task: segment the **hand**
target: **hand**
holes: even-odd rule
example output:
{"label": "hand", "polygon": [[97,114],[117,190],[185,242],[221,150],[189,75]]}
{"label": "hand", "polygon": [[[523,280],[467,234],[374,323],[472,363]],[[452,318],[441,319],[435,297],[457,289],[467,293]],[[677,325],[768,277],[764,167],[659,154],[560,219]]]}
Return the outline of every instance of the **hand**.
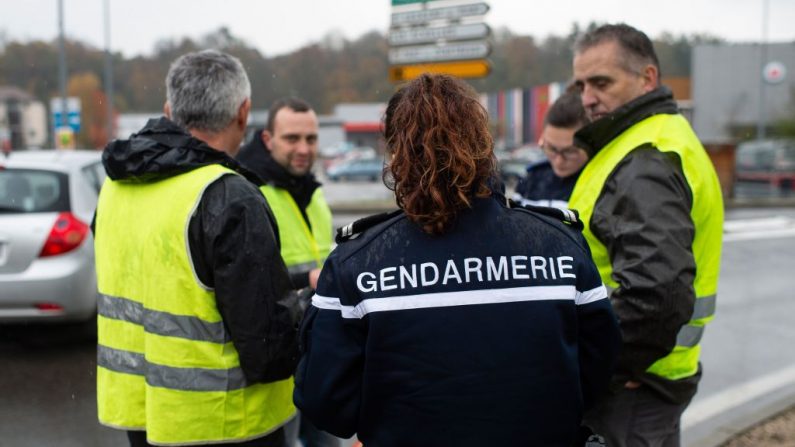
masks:
{"label": "hand", "polygon": [[626,388],[624,389],[629,389],[631,390],[639,388],[642,384],[640,382],[632,381],[627,381],[624,386]]}
{"label": "hand", "polygon": [[309,285],[312,289],[316,289],[318,280],[321,270],[320,268],[312,269],[309,273]]}

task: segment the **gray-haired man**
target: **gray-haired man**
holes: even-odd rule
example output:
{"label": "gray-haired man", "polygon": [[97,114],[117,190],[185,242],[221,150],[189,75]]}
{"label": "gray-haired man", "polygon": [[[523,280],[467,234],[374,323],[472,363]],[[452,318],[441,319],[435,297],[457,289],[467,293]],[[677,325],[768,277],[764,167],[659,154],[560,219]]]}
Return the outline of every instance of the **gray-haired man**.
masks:
{"label": "gray-haired man", "polygon": [[102,157],[109,178],[101,190],[95,223],[97,275],[100,294],[98,344],[98,410],[100,423],[127,431],[132,446],[159,445],[208,445],[283,446],[283,425],[294,416],[291,376],[297,361],[296,323],[299,316],[287,271],[280,257],[274,222],[262,195],[233,158],[243,137],[250,107],[250,82],[239,60],[216,50],[184,54],[171,65],[167,78],[166,118],[153,119],[129,140],[111,142]]}

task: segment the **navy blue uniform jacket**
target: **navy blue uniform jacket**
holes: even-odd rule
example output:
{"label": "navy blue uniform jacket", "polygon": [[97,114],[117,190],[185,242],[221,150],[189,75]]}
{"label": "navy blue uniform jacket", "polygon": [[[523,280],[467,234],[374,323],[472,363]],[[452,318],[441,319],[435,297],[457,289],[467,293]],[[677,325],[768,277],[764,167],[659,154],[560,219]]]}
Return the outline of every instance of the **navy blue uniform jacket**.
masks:
{"label": "navy blue uniform jacket", "polygon": [[549,160],[546,160],[531,164],[527,168],[525,177],[520,180],[515,189],[514,200],[523,204],[552,207],[567,208],[569,200],[581,170],[567,177],[561,178],[556,175]]}
{"label": "navy blue uniform jacket", "polygon": [[521,209],[510,209],[492,198],[475,200],[473,208],[462,213],[450,231],[442,236],[428,236],[402,214],[364,231],[359,237],[339,245],[325,262],[314,298],[302,325],[301,345],[304,352],[296,373],[295,404],[319,428],[345,438],[356,433],[366,447],[407,446],[569,446],[573,442],[584,409],[606,389],[620,345],[620,333],[610,303],[581,234],[558,221]]}

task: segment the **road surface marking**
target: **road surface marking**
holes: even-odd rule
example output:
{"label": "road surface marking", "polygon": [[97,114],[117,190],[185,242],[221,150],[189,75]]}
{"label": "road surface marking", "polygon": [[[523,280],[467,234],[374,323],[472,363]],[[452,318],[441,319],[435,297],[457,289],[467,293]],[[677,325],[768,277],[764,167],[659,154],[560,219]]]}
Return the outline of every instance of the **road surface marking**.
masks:
{"label": "road surface marking", "polygon": [[724,223],[724,234],[723,241],[728,242],[752,240],[779,238],[795,237],[795,221],[790,218],[782,216],[775,216],[775,217],[734,220],[729,220]]}

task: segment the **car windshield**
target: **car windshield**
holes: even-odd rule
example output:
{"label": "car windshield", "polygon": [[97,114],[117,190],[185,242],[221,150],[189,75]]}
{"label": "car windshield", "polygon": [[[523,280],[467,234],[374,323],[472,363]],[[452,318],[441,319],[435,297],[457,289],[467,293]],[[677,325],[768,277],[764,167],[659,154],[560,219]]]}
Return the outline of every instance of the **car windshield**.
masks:
{"label": "car windshield", "polygon": [[27,169],[1,169],[0,174],[0,213],[9,214],[47,212],[69,211],[68,183],[66,174],[51,171]]}

